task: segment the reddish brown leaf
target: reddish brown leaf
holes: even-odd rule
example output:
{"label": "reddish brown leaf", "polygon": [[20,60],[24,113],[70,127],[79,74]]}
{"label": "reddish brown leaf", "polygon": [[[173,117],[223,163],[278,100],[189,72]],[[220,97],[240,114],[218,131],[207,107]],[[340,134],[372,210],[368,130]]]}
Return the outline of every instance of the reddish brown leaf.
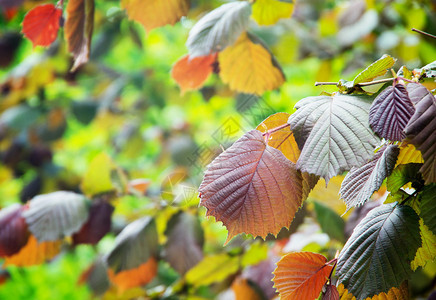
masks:
{"label": "reddish brown leaf", "polygon": [[82,227],[79,232],[73,235],[73,242],[75,245],[80,244],[97,244],[104,235],[110,231],[111,227],[111,218],[114,208],[111,204],[100,200],[92,203],[90,208],[88,220],[86,222]]}
{"label": "reddish brown leaf", "polygon": [[201,201],[199,204],[207,208],[207,216],[214,216],[217,221],[222,221],[228,230],[228,241],[236,235],[243,232],[264,238],[268,233],[277,234],[281,228],[289,226],[302,202],[302,176],[295,168],[295,164],[290,161],[278,150],[267,145],[261,132],[252,129],[221,154],[209,165],[199,189]]}
{"label": "reddish brown leaf", "polygon": [[35,237],[31,235],[25,247],[24,247],[16,254],[10,257],[6,257],[4,266],[12,265],[21,266],[26,266],[37,265],[51,259],[59,253],[61,249],[61,241],[50,241],[39,243]]}
{"label": "reddish brown leaf", "polygon": [[74,58],[74,64],[71,71],[75,70],[80,66],[88,61],[90,53],[90,48],[93,29],[94,15],[94,0],[69,0],[67,7],[67,17],[65,25],[65,35],[67,42],[69,52],[73,54]]}
{"label": "reddish brown leaf", "polygon": [[177,82],[181,89],[182,93],[183,93],[189,90],[195,90],[201,87],[207,79],[213,70],[213,64],[216,60],[216,54],[212,54],[207,56],[201,56],[190,59],[189,54],[184,56],[175,63],[172,69],[171,75],[173,79]]}
{"label": "reddish brown leaf", "polygon": [[336,287],[336,286],[329,284],[326,286],[326,290],[322,297],[322,300],[339,300],[340,298],[339,293]]}
{"label": "reddish brown leaf", "polygon": [[24,219],[21,215],[23,208],[24,207],[18,204],[14,204],[0,211],[0,257],[10,256],[19,252],[22,247],[26,245],[29,237],[29,232],[26,223]]}
{"label": "reddish brown leaf", "polygon": [[332,266],[326,265],[327,261],[325,257],[319,254],[308,252],[296,252],[285,255],[277,264],[277,267],[273,273],[274,275],[273,281],[283,300],[290,299],[314,299],[318,298],[320,293],[330,274],[333,268]]}
{"label": "reddish brown leaf", "polygon": [[46,4],[44,5],[40,5],[34,8],[28,12],[24,18],[23,23],[23,27],[22,32],[28,39],[32,41],[34,47],[39,45],[45,47],[50,45],[56,40],[62,14],[62,9],[57,8],[54,4]]}
{"label": "reddish brown leaf", "polygon": [[150,259],[145,263],[136,268],[119,272],[120,273],[115,274],[111,268],[108,272],[110,280],[118,287],[120,293],[121,293],[130,288],[144,285],[151,281],[155,277],[157,270],[158,265],[156,260],[154,257],[150,257]]}

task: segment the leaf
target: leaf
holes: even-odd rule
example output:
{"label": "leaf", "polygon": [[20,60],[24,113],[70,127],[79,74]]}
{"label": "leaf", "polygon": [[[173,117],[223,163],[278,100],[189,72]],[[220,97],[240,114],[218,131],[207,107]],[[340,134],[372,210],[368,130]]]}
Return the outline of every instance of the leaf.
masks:
{"label": "leaf", "polygon": [[116,238],[114,248],[106,255],[106,260],[115,275],[123,271],[137,269],[139,270],[142,265],[147,263],[154,264],[149,260],[152,258],[156,258],[158,251],[158,240],[155,220],[149,217],[143,217],[143,218],[136,220],[125,227]]}
{"label": "leaf", "polygon": [[421,204],[420,209],[421,211],[420,216],[423,220],[425,225],[436,235],[436,185],[433,184],[425,187],[420,196],[421,198]]}
{"label": "leaf", "polygon": [[394,168],[399,151],[400,151],[397,145],[389,145],[387,146],[383,146],[374,156],[371,160],[359,168],[353,167],[347,175],[342,183],[340,191],[341,198],[343,199],[347,206],[347,210],[353,207],[362,205],[369,200],[373,193],[379,189],[383,183],[384,179],[390,175]]}
{"label": "leaf", "polygon": [[420,170],[423,175],[426,184],[432,183],[436,183],[436,98],[425,87],[419,84],[410,83],[407,88],[410,98],[415,105],[416,110],[409,122],[405,130],[408,141],[416,146],[417,149],[421,151],[424,161],[424,163]]}
{"label": "leaf", "polygon": [[188,55],[184,56],[175,63],[172,69],[171,74],[172,77],[177,83],[180,86],[182,94],[189,90],[195,90],[203,86],[204,83],[212,72],[213,70],[213,65],[216,60],[216,54],[211,54],[207,56],[201,56],[192,58]]}
{"label": "leaf", "polygon": [[397,60],[388,55],[384,54],[381,58],[374,62],[355,77],[353,81],[353,85],[357,85],[357,84],[365,82],[369,82],[375,79],[376,77],[383,76],[387,71],[390,68],[395,64],[396,61]]}
{"label": "leaf", "polygon": [[26,244],[29,238],[29,234],[25,220],[22,217],[23,207],[19,204],[14,204],[0,210],[0,255],[1,257],[14,255],[20,251]]}
{"label": "leaf", "polygon": [[[268,145],[281,151],[285,156],[287,158],[294,163],[296,163],[300,154],[300,151],[294,137],[292,132],[289,126],[286,127],[274,132],[269,135],[268,141]],[[271,115],[255,128],[264,134],[269,130],[270,130],[287,123],[290,115],[287,113],[280,112],[275,114]]]}
{"label": "leaf", "polygon": [[116,273],[110,268],[108,272],[110,281],[114,283],[118,288],[120,294],[131,288],[140,286],[144,285],[148,283],[156,276],[158,268],[158,263],[155,257],[150,257],[146,262],[135,268],[126,270]]}
{"label": "leaf", "polygon": [[63,191],[58,191],[51,193],[37,196],[31,199],[29,203],[29,208],[22,213],[24,217],[31,233],[37,238],[39,242],[46,241],[54,241],[70,235],[78,231],[86,221],[89,213],[88,208],[88,200],[82,195],[71,192]]}
{"label": "leaf", "polygon": [[71,69],[71,73],[88,61],[90,53],[90,49],[94,23],[94,0],[69,0],[66,8],[67,14],[67,18],[65,24],[65,36],[68,46],[68,51],[73,54],[74,59],[74,63]]}
{"label": "leaf", "polygon": [[249,247],[242,256],[241,263],[241,267],[246,267],[251,265],[255,265],[268,258],[268,248],[267,244],[263,243],[256,242],[252,244]]}
{"label": "leaf", "polygon": [[421,245],[421,240],[419,234],[419,218],[411,207],[394,204],[385,204],[372,209],[362,221],[357,225],[338,258],[336,273],[341,283],[354,295],[359,299],[373,296],[388,291],[393,287],[398,287],[412,272],[410,264],[414,257],[417,250]]}
{"label": "leaf", "polygon": [[109,279],[107,272],[107,268],[105,262],[101,258],[97,258],[93,264],[86,270],[82,273],[78,281],[78,284],[86,283],[92,292],[94,296],[100,296],[106,292],[109,288],[110,284]]}
{"label": "leaf", "polygon": [[422,242],[422,246],[417,251],[414,259],[411,263],[411,267],[414,272],[419,267],[424,267],[427,263],[435,260],[436,256],[436,235],[432,233],[424,223],[421,218],[419,222],[420,226],[420,234]]}
{"label": "leaf", "polygon": [[354,166],[360,166],[367,162],[373,155],[373,150],[379,141],[369,127],[368,120],[368,113],[370,105],[370,97],[335,94],[331,96],[324,96],[308,97],[301,100],[296,104],[297,111],[291,115],[288,121],[295,138],[302,152],[296,166],[301,171],[321,176],[328,182],[330,178],[350,169]]}
{"label": "leaf", "polygon": [[82,244],[91,244],[95,245],[110,231],[111,227],[111,218],[114,208],[111,204],[102,200],[93,201],[89,210],[89,216],[86,222],[78,232],[73,235],[73,245]]}
{"label": "leaf", "polygon": [[274,58],[268,50],[263,45],[253,42],[245,32],[239,38],[234,45],[228,47],[223,51],[219,53],[218,57],[220,68],[220,76],[223,82],[229,84],[231,89],[240,92],[260,95],[266,91],[276,89],[284,83],[284,74],[275,62]]}
{"label": "leaf", "polygon": [[336,239],[341,242],[345,242],[345,221],[333,210],[328,206],[318,201],[314,201],[314,206],[317,219],[320,225],[322,230],[326,233],[332,238]]}
{"label": "leaf", "polygon": [[279,291],[281,299],[314,299],[318,298],[320,293],[330,274],[333,268],[332,266],[326,265],[327,260],[324,256],[316,253],[306,252],[297,252],[284,255],[277,264],[277,268],[273,272],[274,276],[273,280],[276,288]]}
{"label": "leaf", "polygon": [[126,10],[129,19],[139,22],[143,25],[147,32],[155,28],[167,25],[174,25],[182,16],[186,16],[188,12],[190,4],[189,5],[189,0],[121,0],[121,7]]}
{"label": "leaf", "polygon": [[260,25],[272,25],[276,23],[279,19],[286,18],[290,18],[293,12],[294,6],[291,2],[287,3],[282,1],[276,0],[258,0],[253,3],[252,8],[252,18]]}
{"label": "leaf", "polygon": [[81,188],[83,192],[90,197],[107,192],[114,191],[115,188],[112,182],[111,175],[112,171],[116,168],[112,160],[106,153],[102,152],[94,157],[88,165],[88,169],[83,178],[81,184]]}
{"label": "leaf", "polygon": [[194,58],[198,56],[206,56],[223,50],[227,47],[235,43],[240,35],[247,29],[249,22],[249,18],[251,14],[251,4],[247,1],[237,1],[224,4],[202,17],[191,29],[186,44],[191,58]]}
{"label": "leaf", "polygon": [[423,161],[422,156],[420,151],[416,149],[414,145],[406,143],[403,143],[400,147],[400,151],[399,155],[397,159],[396,167],[401,164],[416,163],[423,163]]}
{"label": "leaf", "polygon": [[197,287],[203,285],[207,286],[215,282],[221,282],[229,276],[237,272],[239,268],[239,257],[235,256],[231,256],[225,253],[220,254],[205,256],[202,261],[193,268],[188,271],[185,276],[186,282],[191,284]]}
{"label": "leaf", "polygon": [[387,87],[377,96],[371,106],[369,116],[369,122],[372,129],[381,137],[393,141],[400,141],[405,138],[404,129],[415,111],[415,109],[409,97],[405,86],[401,84],[395,84],[397,85]]}
{"label": "leaf", "polygon": [[167,237],[167,242],[165,246],[165,259],[169,262],[170,266],[176,270],[179,274],[183,275],[190,269],[202,260],[203,256],[202,250],[204,241],[204,234],[200,223],[197,217],[187,213],[180,212],[172,217],[169,221],[165,233]]}
{"label": "leaf", "polygon": [[5,267],[10,265],[14,265],[19,267],[36,265],[41,264],[46,261],[51,259],[60,253],[62,241],[51,241],[43,242],[39,243],[36,238],[31,234],[27,243],[17,254],[5,258],[5,262],[3,266]]}
{"label": "leaf", "polygon": [[62,9],[57,8],[54,4],[45,4],[37,6],[28,12],[25,16],[23,22],[23,27],[22,32],[28,39],[32,41],[34,47],[39,46],[46,47],[50,45],[56,40],[62,15]]}
{"label": "leaf", "polygon": [[[409,294],[409,290],[407,281],[404,281],[399,288],[395,287],[391,288],[388,293],[381,293],[372,297],[369,297],[365,299],[367,300],[409,300],[410,298]],[[339,284],[338,289],[337,287],[340,297],[341,300],[355,300],[356,298],[350,293],[349,293],[347,289],[345,289],[343,284]]]}
{"label": "leaf", "polygon": [[420,173],[418,172],[422,164],[417,164],[413,163],[413,164],[400,165],[393,170],[392,174],[388,178],[386,183],[387,185],[387,190],[392,193],[396,192],[407,183],[411,182],[414,183],[421,184],[422,178]]}
{"label": "leaf", "polygon": [[326,290],[322,297],[322,300],[338,300],[340,299],[338,290],[337,290],[336,286],[329,284],[327,285],[326,286]]}
{"label": "leaf", "polygon": [[245,279],[238,277],[233,282],[231,286],[232,291],[233,290],[235,298],[233,299],[238,300],[244,300],[248,299],[257,300],[262,300],[262,298],[260,294],[253,288],[253,284],[246,279]]}
{"label": "leaf", "polygon": [[200,197],[200,205],[207,208],[207,216],[214,216],[217,221],[222,221],[228,230],[227,242],[236,235],[243,232],[264,238],[269,233],[277,234],[282,227],[288,227],[302,202],[302,180],[293,163],[286,159],[280,151],[265,144],[262,134],[256,130],[251,130],[238,140],[232,146],[222,153],[209,165],[199,189]]}

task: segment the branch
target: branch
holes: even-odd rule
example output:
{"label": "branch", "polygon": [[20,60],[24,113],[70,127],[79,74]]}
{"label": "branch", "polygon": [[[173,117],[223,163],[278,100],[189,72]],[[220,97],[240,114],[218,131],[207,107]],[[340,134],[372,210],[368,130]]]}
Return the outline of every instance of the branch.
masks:
{"label": "branch", "polygon": [[415,32],[419,33],[428,37],[430,37],[436,39],[436,36],[420,30],[414,28],[410,29]]}

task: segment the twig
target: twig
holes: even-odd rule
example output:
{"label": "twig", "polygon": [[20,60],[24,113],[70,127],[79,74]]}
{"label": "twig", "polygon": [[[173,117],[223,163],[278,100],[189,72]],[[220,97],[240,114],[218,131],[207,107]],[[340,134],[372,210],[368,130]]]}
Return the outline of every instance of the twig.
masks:
{"label": "twig", "polygon": [[272,134],[273,133],[280,130],[285,128],[289,126],[289,125],[290,124],[287,123],[283,124],[277,127],[271,129],[267,131],[262,134],[263,136]]}
{"label": "twig", "polygon": [[410,29],[413,31],[429,37],[436,39],[436,36],[420,30],[414,28]]}
{"label": "twig", "polygon": [[315,86],[330,85],[337,85],[337,82],[315,82]]}

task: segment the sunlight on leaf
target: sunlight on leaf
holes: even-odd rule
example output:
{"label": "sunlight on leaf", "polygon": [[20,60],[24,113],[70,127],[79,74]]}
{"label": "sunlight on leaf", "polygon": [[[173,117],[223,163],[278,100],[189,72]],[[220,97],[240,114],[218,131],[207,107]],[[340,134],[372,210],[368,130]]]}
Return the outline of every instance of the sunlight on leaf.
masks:
{"label": "sunlight on leaf", "polygon": [[111,177],[111,173],[115,166],[111,158],[105,153],[100,153],[94,157],[88,165],[88,169],[83,178],[81,184],[81,188],[84,193],[90,197],[96,195],[106,192],[113,191],[115,188],[112,182]]}
{"label": "sunlight on leaf", "polygon": [[237,277],[233,282],[231,286],[231,288],[234,292],[235,300],[248,300],[246,299],[255,300],[262,300],[262,298],[250,284],[248,280]]}
{"label": "sunlight on leaf", "polygon": [[392,57],[388,55],[385,54],[379,59],[373,63],[360,73],[354,78],[353,83],[355,85],[360,83],[367,82],[374,80],[376,77],[383,76],[387,71],[390,68],[395,64],[396,60]]}
{"label": "sunlight on leaf", "polygon": [[414,259],[411,263],[411,267],[414,272],[418,267],[424,267],[427,262],[434,261],[436,257],[436,235],[432,233],[424,223],[421,218],[419,222],[420,226],[420,233],[422,242],[422,246],[417,251]]}
{"label": "sunlight on leaf", "polygon": [[423,159],[420,151],[416,149],[414,145],[413,144],[403,143],[400,147],[400,152],[398,156],[396,165],[394,166],[396,167],[401,164],[416,163],[423,163]]}
{"label": "sunlight on leaf", "polygon": [[[400,288],[395,287],[391,288],[388,292],[389,293],[384,293],[384,292],[374,296],[365,298],[365,300],[409,300],[410,298],[409,294],[409,290],[407,281],[405,281],[398,287]],[[352,294],[345,288],[343,284],[339,284],[338,288],[337,288],[341,300],[356,300],[356,297]]]}
{"label": "sunlight on leaf", "polygon": [[125,270],[115,274],[113,270],[109,268],[108,272],[110,281],[116,285],[120,294],[129,289],[134,287],[138,287],[146,284],[152,280],[156,276],[157,272],[158,266],[156,259],[151,256],[147,261],[136,268]]}

